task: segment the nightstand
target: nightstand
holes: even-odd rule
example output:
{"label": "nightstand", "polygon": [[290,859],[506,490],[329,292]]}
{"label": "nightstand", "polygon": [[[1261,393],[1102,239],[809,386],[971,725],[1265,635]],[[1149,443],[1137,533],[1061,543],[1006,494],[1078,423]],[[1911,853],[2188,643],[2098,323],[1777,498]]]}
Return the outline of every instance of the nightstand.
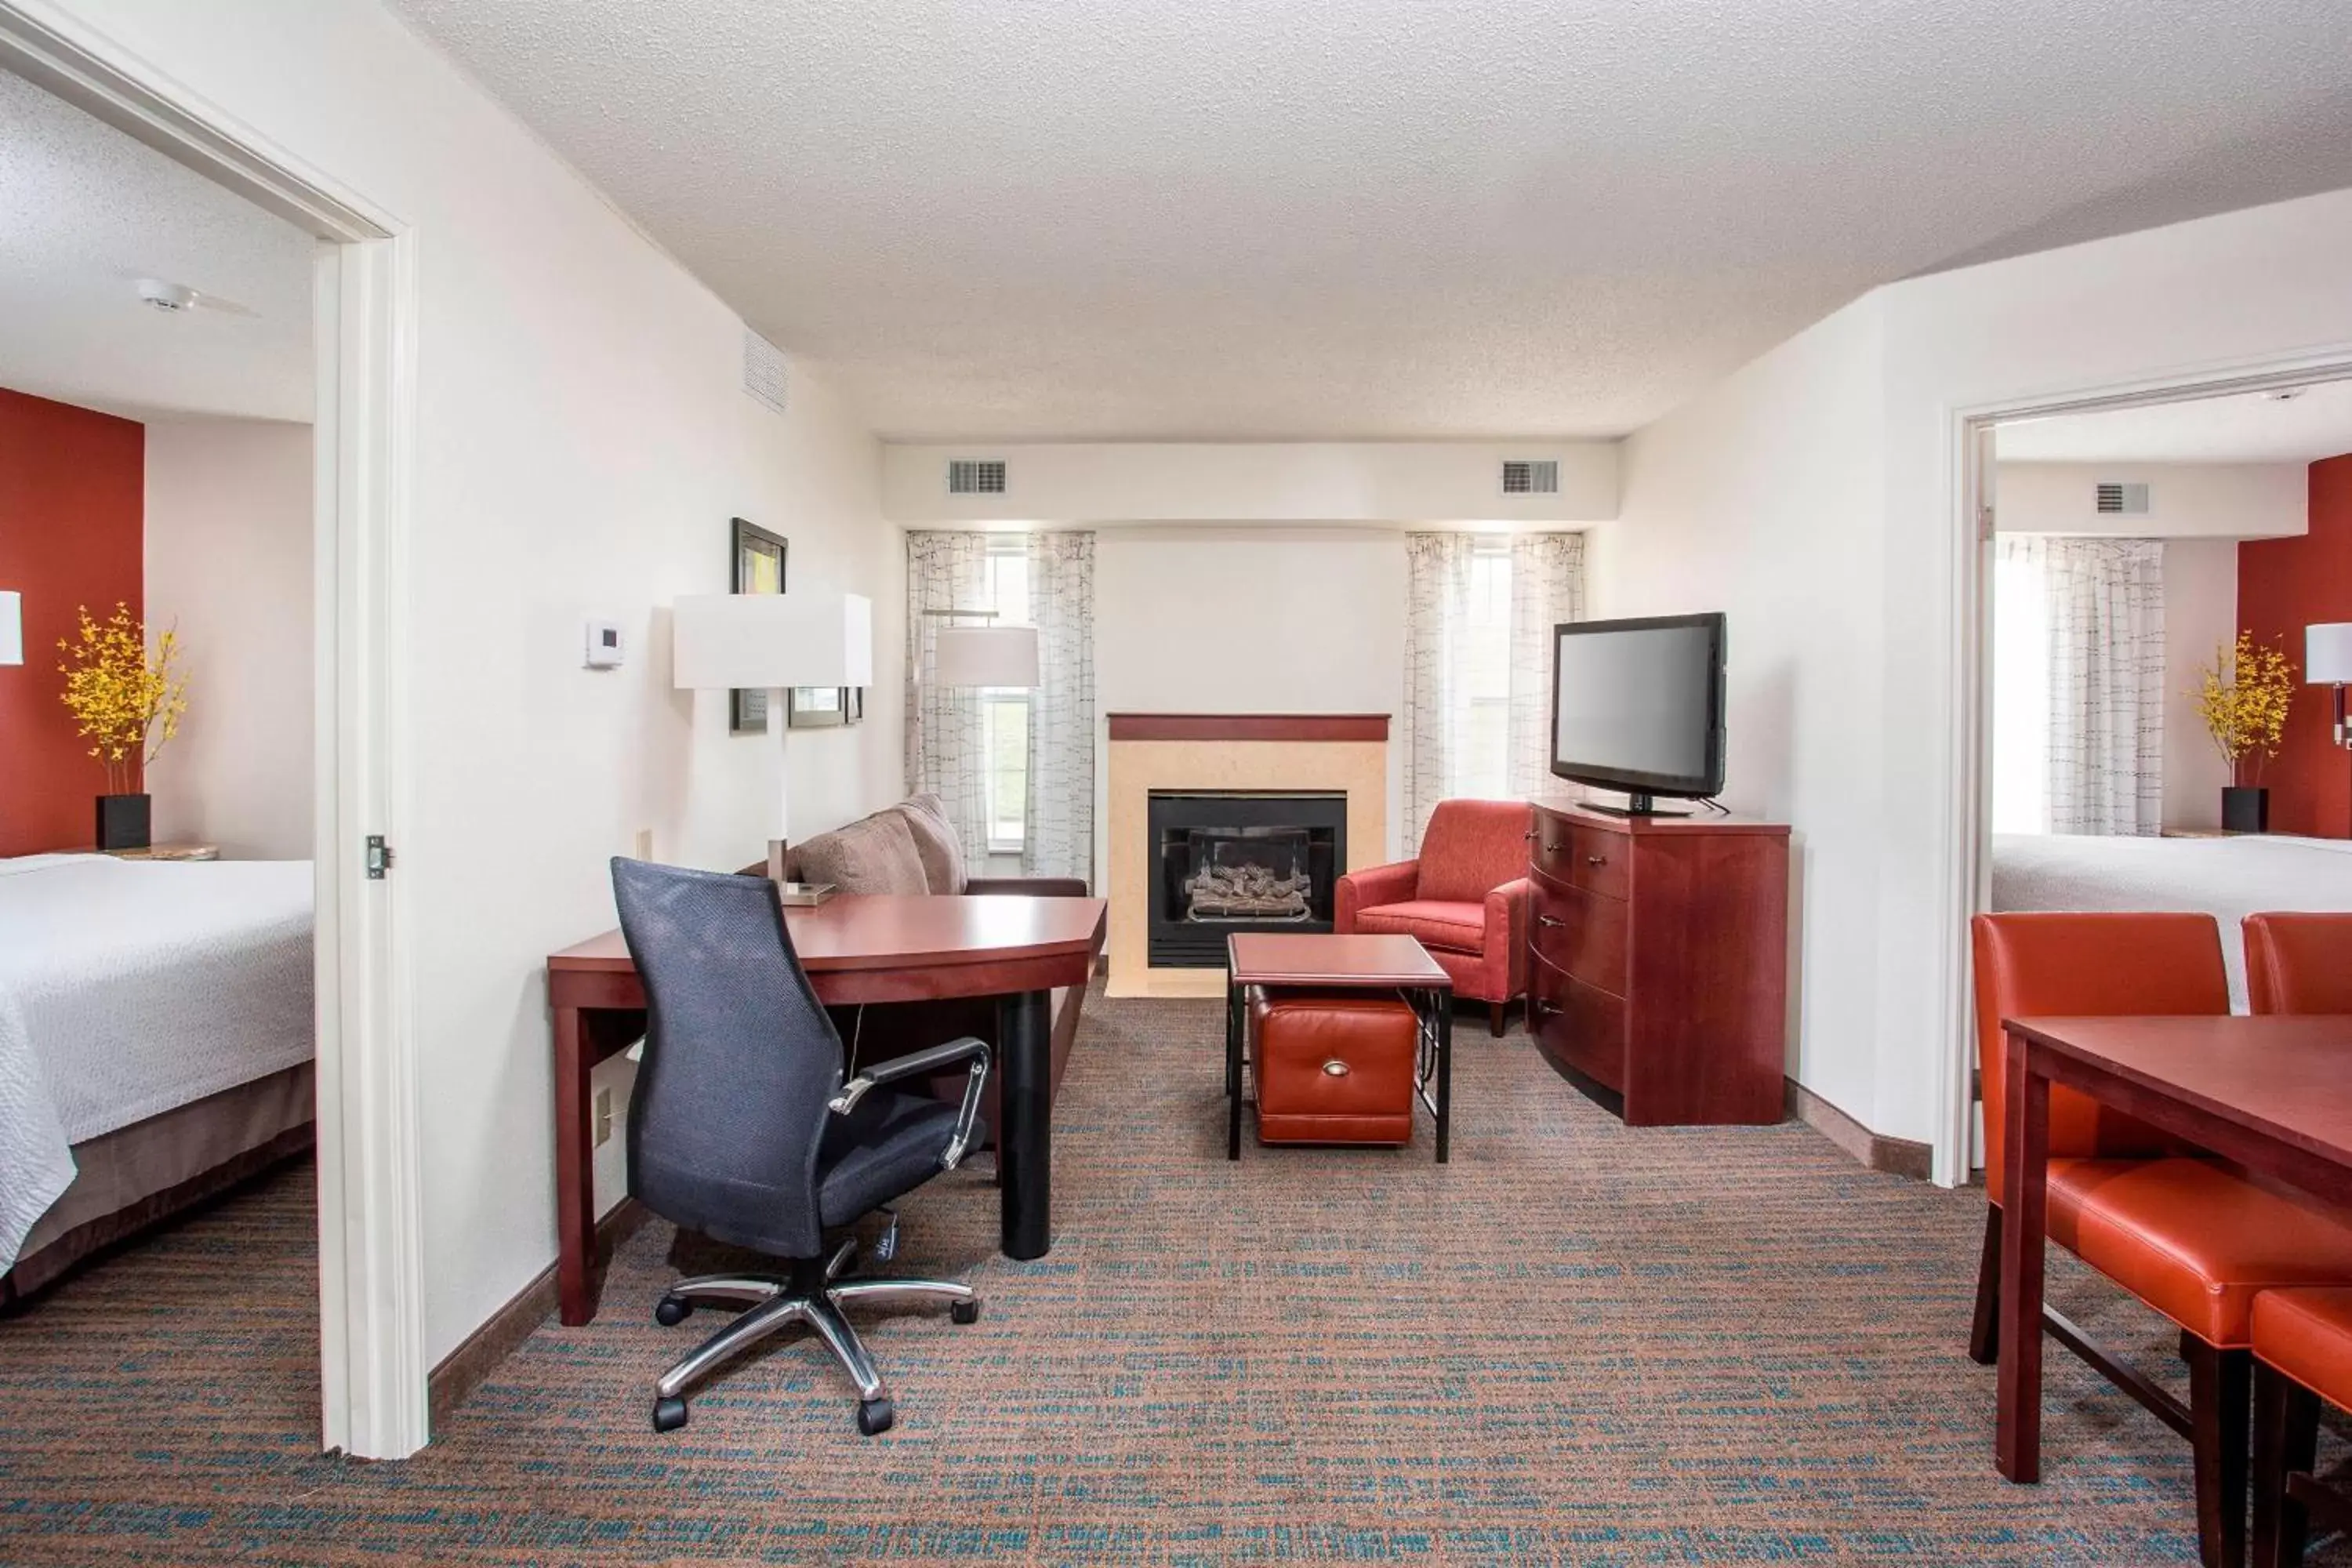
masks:
{"label": "nightstand", "polygon": [[218,846],[208,844],[183,843],[154,845],[147,847],[103,851],[114,858],[128,860],[167,862],[207,862],[220,859]]}

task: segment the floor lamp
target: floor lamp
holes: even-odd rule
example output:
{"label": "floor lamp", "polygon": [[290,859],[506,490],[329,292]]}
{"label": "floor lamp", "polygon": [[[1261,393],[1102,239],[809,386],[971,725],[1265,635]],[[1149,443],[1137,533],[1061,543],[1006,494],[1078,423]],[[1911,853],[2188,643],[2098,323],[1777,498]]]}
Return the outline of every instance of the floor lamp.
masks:
{"label": "floor lamp", "polygon": [[789,837],[787,738],[790,688],[868,687],[873,684],[871,601],[861,595],[820,590],[781,595],[718,595],[684,596],[673,602],[673,680],[682,689],[766,689],[766,723],[776,760],[775,808],[768,857],[769,874],[777,882],[784,880],[784,853]]}

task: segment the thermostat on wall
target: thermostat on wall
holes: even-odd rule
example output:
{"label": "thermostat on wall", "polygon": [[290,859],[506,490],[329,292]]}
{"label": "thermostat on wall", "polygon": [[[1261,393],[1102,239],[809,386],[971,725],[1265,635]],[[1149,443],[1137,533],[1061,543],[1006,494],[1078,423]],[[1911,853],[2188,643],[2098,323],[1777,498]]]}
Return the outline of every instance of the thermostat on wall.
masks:
{"label": "thermostat on wall", "polygon": [[617,668],[625,661],[622,629],[617,623],[592,619],[586,623],[584,664],[588,668]]}

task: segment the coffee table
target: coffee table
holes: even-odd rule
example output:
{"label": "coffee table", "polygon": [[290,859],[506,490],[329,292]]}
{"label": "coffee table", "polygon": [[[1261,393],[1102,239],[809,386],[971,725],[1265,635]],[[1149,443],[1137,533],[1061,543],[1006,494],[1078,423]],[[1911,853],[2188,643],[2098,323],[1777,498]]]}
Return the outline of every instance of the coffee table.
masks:
{"label": "coffee table", "polygon": [[1450,1005],[1453,980],[1413,937],[1394,934],[1235,933],[1227,942],[1226,1091],[1229,1099],[1228,1160],[1239,1160],[1245,1066],[1244,1045],[1246,995],[1255,987],[1354,988],[1397,991],[1413,1009],[1420,1025],[1421,1042],[1415,1074],[1415,1093],[1434,1119],[1434,1161],[1445,1163],[1449,1158],[1452,1037]]}

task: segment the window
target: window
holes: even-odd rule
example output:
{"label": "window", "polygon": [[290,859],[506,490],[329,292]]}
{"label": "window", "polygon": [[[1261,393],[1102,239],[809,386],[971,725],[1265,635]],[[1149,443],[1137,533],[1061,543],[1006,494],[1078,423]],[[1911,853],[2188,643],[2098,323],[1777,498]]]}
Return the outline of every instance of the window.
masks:
{"label": "window", "polygon": [[1498,799],[1507,794],[1507,755],[1512,566],[1509,539],[1502,535],[1478,538],[1470,566],[1469,621],[1461,637],[1461,663],[1467,710],[1450,795]]}
{"label": "window", "polygon": [[[988,848],[991,854],[1018,855],[1024,848],[1028,788],[1028,740],[1031,692],[1020,688],[982,688],[981,693]],[[997,624],[1024,625],[1031,622],[1026,540],[1019,535],[991,540],[983,570],[982,604],[997,612]]]}
{"label": "window", "polygon": [[2037,556],[2004,539],[1996,552],[1993,583],[1992,692],[1992,831],[2008,834],[2040,834],[2051,830],[2048,792],[2048,735],[2051,701],[2049,667],[2049,618],[2044,565]]}

